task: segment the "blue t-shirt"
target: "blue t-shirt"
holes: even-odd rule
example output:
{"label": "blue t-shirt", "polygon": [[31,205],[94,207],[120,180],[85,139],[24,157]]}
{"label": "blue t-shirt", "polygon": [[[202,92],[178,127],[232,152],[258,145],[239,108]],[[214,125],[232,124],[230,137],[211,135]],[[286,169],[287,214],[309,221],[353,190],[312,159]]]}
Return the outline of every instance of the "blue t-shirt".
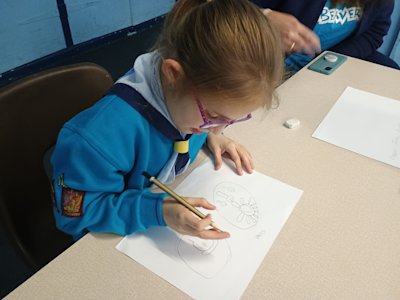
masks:
{"label": "blue t-shirt", "polygon": [[[351,35],[355,31],[362,16],[362,11],[360,7],[353,6],[349,7],[343,4],[332,8],[330,0],[328,0],[325,5],[319,18],[313,30],[320,38],[321,46],[321,51],[328,49],[342,41]],[[304,53],[294,53],[286,58],[285,63],[288,69],[295,72],[299,70],[314,58]]]}

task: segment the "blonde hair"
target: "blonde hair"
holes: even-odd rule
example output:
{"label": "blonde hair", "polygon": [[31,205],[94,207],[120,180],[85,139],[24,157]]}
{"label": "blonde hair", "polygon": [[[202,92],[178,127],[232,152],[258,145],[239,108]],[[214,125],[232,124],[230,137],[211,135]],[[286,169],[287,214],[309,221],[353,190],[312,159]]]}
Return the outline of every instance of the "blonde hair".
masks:
{"label": "blonde hair", "polygon": [[255,5],[246,0],[179,0],[167,17],[161,34],[157,42],[156,47],[163,58],[174,58],[181,64],[187,81],[199,91],[216,93],[224,98],[246,100],[254,99],[254,95],[265,95],[265,101],[261,105],[271,106],[271,101],[274,90],[282,82],[283,68],[283,55],[278,36],[269,23],[267,19]]}

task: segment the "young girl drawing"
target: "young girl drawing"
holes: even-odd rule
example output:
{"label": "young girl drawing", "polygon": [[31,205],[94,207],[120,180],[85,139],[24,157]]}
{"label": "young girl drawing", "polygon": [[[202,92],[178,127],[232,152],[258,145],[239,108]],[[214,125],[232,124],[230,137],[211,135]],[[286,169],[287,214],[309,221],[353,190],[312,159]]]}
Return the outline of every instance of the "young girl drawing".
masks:
{"label": "young girl drawing", "polygon": [[[214,156],[216,170],[222,165],[222,154],[227,155],[232,159],[239,174],[253,171],[253,163],[248,150],[220,133],[226,126],[251,119],[251,112],[262,106],[269,107],[274,89],[281,81],[283,61],[279,40],[266,19],[255,5],[245,0],[216,0],[212,1],[180,0],[175,5],[165,22],[164,28],[156,45],[156,50],[138,57],[133,67],[126,75],[119,79],[107,95],[92,107],[82,112],[65,124],[59,135],[52,159],[54,175],[55,206],[54,210],[57,226],[77,239],[89,231],[114,233],[123,235],[145,230],[151,226],[168,226],[180,233],[196,236],[206,239],[221,239],[229,237],[229,233],[210,229],[211,215],[201,220],[184,207],[171,199],[167,194],[153,192],[149,189],[150,183],[141,173],[145,170],[165,183],[169,183],[186,169],[205,142]],[[211,210],[216,208],[205,199],[187,197],[191,205]]]}

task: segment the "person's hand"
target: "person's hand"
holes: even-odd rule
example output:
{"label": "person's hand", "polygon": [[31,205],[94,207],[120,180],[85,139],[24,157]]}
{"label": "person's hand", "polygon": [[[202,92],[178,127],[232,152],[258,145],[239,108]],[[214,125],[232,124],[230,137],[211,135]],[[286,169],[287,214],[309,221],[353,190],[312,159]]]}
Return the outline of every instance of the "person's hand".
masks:
{"label": "person's hand", "polygon": [[286,54],[290,54],[293,52],[303,52],[311,56],[314,56],[321,51],[320,41],[318,36],[311,30],[307,27],[301,23],[292,15],[272,10],[265,13],[265,14],[268,19],[278,31],[281,37],[282,46]]}
{"label": "person's hand", "polygon": [[207,139],[207,143],[209,150],[213,153],[215,162],[215,169],[218,170],[222,165],[222,156],[226,157],[230,159],[234,162],[238,174],[242,175],[244,170],[248,173],[252,173],[254,168],[253,160],[250,154],[245,147],[241,145],[221,134],[217,134],[209,132]]}
{"label": "person's hand", "polygon": [[[163,200],[163,216],[166,224],[174,230],[182,234],[194,236],[204,239],[213,239],[213,240],[229,238],[231,235],[227,232],[223,232],[210,227],[212,222],[211,215],[207,215],[205,219],[200,219],[196,216],[188,209],[170,197],[168,197]],[[209,210],[215,210],[216,207],[203,198],[184,198],[188,203],[195,207],[202,207]]]}

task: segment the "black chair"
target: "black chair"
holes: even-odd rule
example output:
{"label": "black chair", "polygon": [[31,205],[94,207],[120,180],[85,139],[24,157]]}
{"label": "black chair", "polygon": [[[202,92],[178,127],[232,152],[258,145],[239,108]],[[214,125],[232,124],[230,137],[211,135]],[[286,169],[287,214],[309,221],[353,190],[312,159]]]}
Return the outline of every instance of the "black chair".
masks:
{"label": "black chair", "polygon": [[53,145],[62,126],[65,122],[76,114],[99,100],[112,85],[112,79],[108,72],[100,66],[90,63],[82,63],[50,69],[39,73],[11,84],[0,89],[0,220],[8,237],[29,268],[34,272],[46,264],[73,243],[71,237],[63,233],[56,228],[53,216],[49,182],[43,167],[43,157],[46,151]]}

